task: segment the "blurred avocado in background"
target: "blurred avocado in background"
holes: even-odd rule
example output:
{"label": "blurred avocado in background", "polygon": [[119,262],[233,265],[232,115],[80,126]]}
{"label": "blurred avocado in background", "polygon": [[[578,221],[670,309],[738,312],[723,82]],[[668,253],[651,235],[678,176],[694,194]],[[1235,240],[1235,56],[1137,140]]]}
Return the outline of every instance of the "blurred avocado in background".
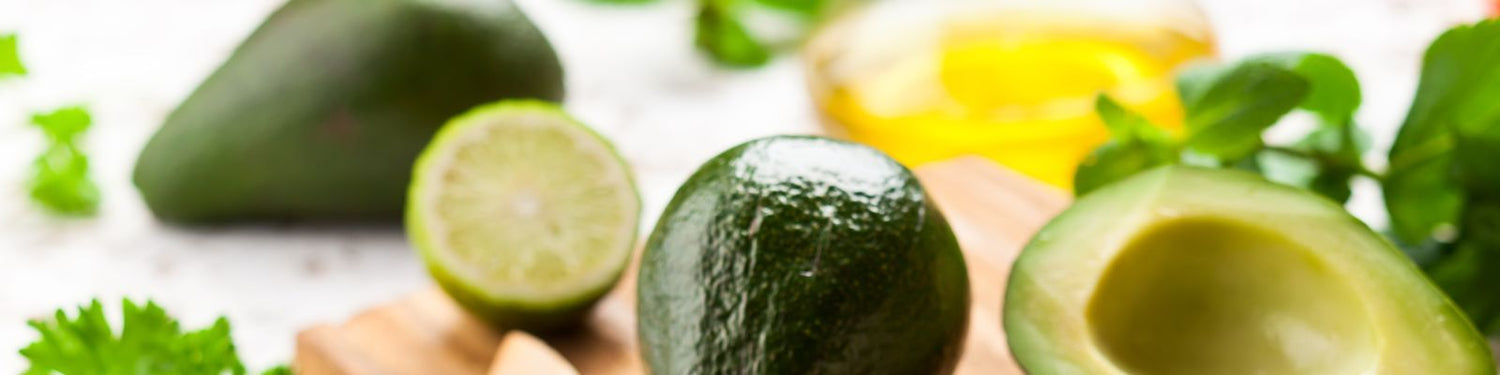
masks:
{"label": "blurred avocado in background", "polygon": [[139,156],[133,178],[151,211],[162,220],[186,223],[268,220],[400,220],[413,161],[445,120],[476,105],[502,99],[525,98],[560,101],[564,95],[562,67],[547,39],[510,0],[291,0],[273,14],[170,115]]}

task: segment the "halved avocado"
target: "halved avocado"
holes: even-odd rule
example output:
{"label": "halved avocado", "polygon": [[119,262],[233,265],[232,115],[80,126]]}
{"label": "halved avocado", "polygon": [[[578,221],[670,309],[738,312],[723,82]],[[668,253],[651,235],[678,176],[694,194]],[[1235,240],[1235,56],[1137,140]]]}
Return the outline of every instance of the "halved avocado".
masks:
{"label": "halved avocado", "polygon": [[1165,166],[1084,196],[1034,237],[1014,265],[1006,293],[1003,319],[1011,351],[1030,374],[1495,374],[1487,343],[1459,309],[1399,251],[1333,202],[1304,191],[1273,183],[1244,172]]}

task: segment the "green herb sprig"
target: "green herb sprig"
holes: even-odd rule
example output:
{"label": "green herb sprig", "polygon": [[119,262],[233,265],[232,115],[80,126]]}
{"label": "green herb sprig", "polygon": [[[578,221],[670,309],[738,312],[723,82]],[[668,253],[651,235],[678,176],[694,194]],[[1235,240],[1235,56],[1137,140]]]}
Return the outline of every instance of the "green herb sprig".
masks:
{"label": "green herb sprig", "polygon": [[[33,163],[33,173],[30,183],[30,195],[33,200],[54,213],[66,215],[91,215],[97,212],[100,197],[98,187],[89,177],[89,165],[88,158],[79,146],[81,137],[88,129],[92,122],[89,112],[83,107],[76,106],[59,109],[48,113],[33,114],[30,122],[42,130],[48,142],[46,149]],[[16,34],[0,35],[0,79],[26,76],[27,71],[18,54]]]}
{"label": "green herb sprig", "polygon": [[[1369,148],[1369,137],[1352,120],[1362,100],[1358,81],[1351,69],[1333,56],[1314,53],[1284,53],[1253,56],[1232,64],[1194,67],[1177,75],[1177,86],[1186,114],[1184,135],[1173,137],[1103,95],[1095,107],[1113,137],[1084,160],[1075,173],[1075,194],[1082,195],[1133,174],[1162,165],[1189,164],[1250,170],[1282,183],[1302,187],[1341,203],[1349,200],[1352,180],[1368,177],[1381,184],[1394,238],[1445,292],[1461,306],[1478,327],[1493,335],[1500,334],[1500,233],[1500,21],[1492,20],[1450,29],[1430,45],[1424,58],[1422,75],[1415,100],[1389,154],[1388,170],[1383,174],[1365,167],[1361,157]],[[1314,115],[1319,126],[1291,144],[1273,145],[1264,142],[1262,134],[1289,113],[1300,110]]]}
{"label": "green herb sprig", "polygon": [[[716,63],[722,66],[737,68],[752,68],[765,65],[775,56],[776,47],[756,35],[745,25],[744,16],[748,10],[759,8],[779,12],[805,23],[816,22],[838,3],[855,0],[697,0],[698,10],[694,23],[694,45]],[[626,5],[653,3],[657,0],[588,0],[596,3]]]}
{"label": "green herb sprig", "polygon": [[97,212],[99,201],[99,189],[89,176],[89,159],[79,148],[79,137],[88,130],[92,122],[89,112],[84,107],[67,107],[49,113],[32,115],[32,123],[43,131],[49,143],[47,150],[33,162],[34,170],[29,191],[33,200],[56,213],[72,215],[89,215]]}
{"label": "green herb sprig", "polygon": [[[112,328],[99,301],[78,308],[72,317],[63,309],[58,309],[51,319],[31,321],[27,323],[40,334],[40,338],[19,351],[30,363],[25,375],[120,375],[131,374],[182,375],[245,374],[246,370],[239,357],[231,337],[229,321],[221,316],[209,327],[185,332],[178,322],[152,301],[140,306],[126,298],[122,304],[122,323],[118,332]],[[291,374],[284,366],[268,370],[264,374]]]}
{"label": "green herb sprig", "polygon": [[19,57],[16,34],[0,34],[0,79],[23,76],[27,74],[27,70]]}

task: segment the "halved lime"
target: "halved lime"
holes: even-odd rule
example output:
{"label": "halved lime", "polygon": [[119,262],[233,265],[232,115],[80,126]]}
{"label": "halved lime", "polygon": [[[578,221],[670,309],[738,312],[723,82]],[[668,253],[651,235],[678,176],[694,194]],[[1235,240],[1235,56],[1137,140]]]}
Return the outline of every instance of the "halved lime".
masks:
{"label": "halved lime", "polygon": [[407,203],[406,226],[411,241],[437,281],[462,307],[498,327],[542,331],[564,326],[581,316],[616,283],[631,257],[642,205],[629,168],[608,142],[552,104],[534,101],[508,101],[481,106],[455,118],[443,127],[417,161]]}

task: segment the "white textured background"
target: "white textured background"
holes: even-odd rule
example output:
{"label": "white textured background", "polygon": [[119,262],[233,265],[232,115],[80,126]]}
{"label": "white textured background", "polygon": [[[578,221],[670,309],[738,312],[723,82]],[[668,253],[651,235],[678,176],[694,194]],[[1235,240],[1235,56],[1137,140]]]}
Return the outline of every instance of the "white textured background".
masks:
{"label": "white textured background", "polygon": [[[35,337],[23,322],[101,295],[114,309],[120,296],[155,299],[191,327],[204,325],[220,314],[231,317],[242,353],[255,369],[291,359],[294,332],[315,322],[338,321],[360,309],[426,287],[428,280],[396,227],[309,227],[259,226],[204,230],[173,228],[153,221],[128,181],[136,153],[170,109],[221,61],[281,0],[0,0],[0,33],[19,32],[31,76],[0,83],[0,373],[19,373],[25,364],[15,351]],[[784,58],[768,68],[749,72],[717,72],[690,49],[690,1],[666,0],[662,5],[634,8],[597,7],[574,0],[520,0],[561,53],[568,71],[569,109],[612,139],[636,168],[644,192],[649,225],[679,183],[696,165],[724,148],[753,137],[781,133],[809,133],[817,129],[795,60]],[[1202,0],[1219,37],[1222,54],[1230,58],[1260,51],[1294,49],[1326,51],[1340,56],[1360,74],[1367,98],[1358,119],[1375,134],[1377,152],[1384,153],[1415,89],[1420,52],[1433,37],[1451,25],[1478,19],[1485,10],[1482,0]],[[91,107],[96,121],[87,143],[105,199],[99,217],[64,221],[42,214],[28,202],[24,185],[28,165],[43,145],[40,133],[26,124],[28,113],[76,103]],[[1371,186],[1363,186],[1356,198],[1353,210],[1378,225],[1384,221]]]}

